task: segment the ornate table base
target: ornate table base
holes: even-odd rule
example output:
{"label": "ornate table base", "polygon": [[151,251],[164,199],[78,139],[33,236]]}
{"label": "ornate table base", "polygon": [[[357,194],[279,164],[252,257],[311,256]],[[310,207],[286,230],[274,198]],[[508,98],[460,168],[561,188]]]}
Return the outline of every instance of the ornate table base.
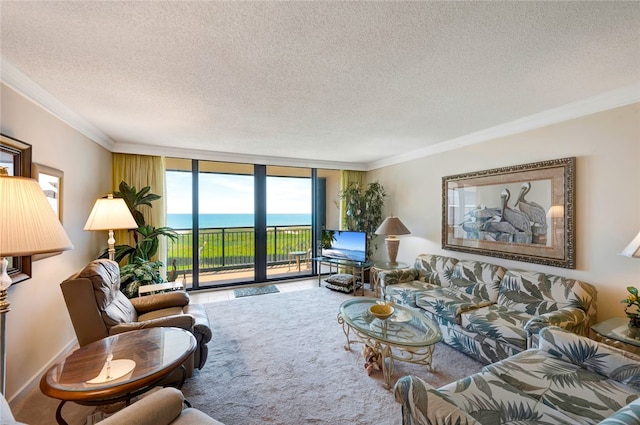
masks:
{"label": "ornate table base", "polygon": [[[391,376],[393,372],[395,360],[427,366],[429,371],[433,371],[432,361],[435,344],[431,344],[420,347],[411,347],[404,345],[387,342],[361,332],[356,328],[349,325],[339,312],[337,316],[338,323],[342,325],[342,328],[347,340],[347,342],[344,347],[346,351],[351,351],[351,344],[356,343],[361,343],[366,345],[381,355],[381,365],[386,389],[391,389]],[[398,324],[388,320],[377,320],[383,335],[390,331],[397,333],[403,331]],[[357,339],[351,339],[350,334],[351,330]],[[395,326],[399,327],[396,329],[391,329]]]}

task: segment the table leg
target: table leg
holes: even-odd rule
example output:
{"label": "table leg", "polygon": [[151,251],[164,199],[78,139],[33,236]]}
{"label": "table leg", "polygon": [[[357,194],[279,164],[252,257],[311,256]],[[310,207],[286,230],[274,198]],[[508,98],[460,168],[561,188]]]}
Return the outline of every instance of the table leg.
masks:
{"label": "table leg", "polygon": [[56,415],[55,413],[56,420],[59,425],[68,425],[68,424],[63,418],[61,413],[62,409],[62,408],[66,402],[65,400],[61,401],[56,410]]}
{"label": "table leg", "polygon": [[345,334],[347,342],[345,346],[344,347],[345,350],[350,351],[350,347],[351,341],[349,337],[350,326],[345,322],[341,314],[339,313],[338,312],[337,319],[338,323],[342,325],[343,333]]}
{"label": "table leg", "polygon": [[[382,359],[381,358],[382,365],[382,369],[385,383],[384,386],[386,389],[390,389],[390,383],[394,365],[393,364],[393,357],[391,353],[391,349],[389,345],[384,345],[380,351]],[[387,365],[386,361],[387,357],[389,360],[389,364]]]}

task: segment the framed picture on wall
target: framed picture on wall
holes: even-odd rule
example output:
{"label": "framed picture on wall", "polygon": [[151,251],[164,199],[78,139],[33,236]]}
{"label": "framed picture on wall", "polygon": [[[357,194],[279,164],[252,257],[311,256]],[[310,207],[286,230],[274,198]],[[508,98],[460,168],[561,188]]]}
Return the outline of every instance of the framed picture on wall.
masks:
{"label": "framed picture on wall", "polygon": [[[38,181],[48,201],[61,223],[63,215],[62,210],[63,206],[62,202],[63,198],[63,181],[64,173],[60,170],[55,169],[44,165],[34,163],[32,166],[32,177]],[[41,254],[33,255],[32,258],[34,261],[60,254],[62,252],[55,252],[53,253]]]}
{"label": "framed picture on wall", "polygon": [[575,158],[571,157],[442,177],[442,248],[452,250],[527,262],[567,268],[575,268],[574,200],[575,192]]}
{"label": "framed picture on wall", "polygon": [[[31,177],[32,149],[31,145],[11,137],[4,134],[0,134],[0,167],[10,176],[18,176]],[[7,259],[9,263],[7,272],[14,283],[25,280],[31,277],[31,256],[15,256]]]}

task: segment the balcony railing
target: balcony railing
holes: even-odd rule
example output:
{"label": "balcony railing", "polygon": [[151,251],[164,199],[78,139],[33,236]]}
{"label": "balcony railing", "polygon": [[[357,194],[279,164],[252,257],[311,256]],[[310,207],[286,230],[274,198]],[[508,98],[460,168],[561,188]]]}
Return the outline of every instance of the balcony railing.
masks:
{"label": "balcony railing", "polygon": [[[199,272],[207,272],[222,271],[254,267],[255,261],[255,231],[253,227],[229,227],[225,228],[213,228],[199,229],[198,247],[199,251]],[[267,230],[267,265],[272,266],[286,264],[290,261],[289,253],[295,251],[306,251],[312,247],[312,226],[269,226]],[[193,230],[176,230],[178,237],[175,241],[168,240],[167,263],[169,267],[175,262],[178,272],[190,274],[192,270],[193,246]]]}

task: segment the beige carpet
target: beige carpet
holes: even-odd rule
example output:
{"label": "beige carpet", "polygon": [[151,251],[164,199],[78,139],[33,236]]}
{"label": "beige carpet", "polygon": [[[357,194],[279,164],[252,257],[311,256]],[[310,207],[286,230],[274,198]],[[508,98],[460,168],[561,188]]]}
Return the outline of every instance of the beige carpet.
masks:
{"label": "beige carpet", "polygon": [[[366,425],[375,424],[388,425],[401,424],[401,407],[394,399],[392,391],[384,389],[381,371],[368,376],[365,370],[359,344],[349,352],[344,349],[346,338],[336,319],[340,303],[354,296],[330,291],[324,287],[300,291],[252,297],[206,305],[213,331],[208,362],[204,370],[200,371],[184,386],[183,391],[192,404],[227,425],[279,424],[286,425],[313,424],[338,425],[357,424]],[[401,375],[416,374],[434,385],[439,386],[480,370],[480,364],[443,344],[437,344],[434,361],[435,370],[432,374],[422,366],[397,362],[393,382]]]}
{"label": "beige carpet", "polygon": [[[357,344],[351,352],[344,350],[345,336],[336,319],[339,305],[354,295],[333,292],[323,287],[305,290],[249,297],[206,304],[214,335],[209,345],[209,359],[204,369],[196,372],[182,389],[193,405],[227,425],[279,424],[284,425],[318,424],[325,425],[401,425],[401,407],[394,399],[392,391],[384,389],[381,371],[368,376],[363,366],[364,362]],[[396,361],[393,382],[400,376],[408,374],[418,375],[436,387],[481,370],[481,364],[441,343],[435,349],[433,374],[424,367]],[[44,396],[36,390],[13,408],[17,419],[33,425],[55,423],[54,417],[57,401]],[[63,411],[70,425],[81,425],[92,409],[68,402]]]}

